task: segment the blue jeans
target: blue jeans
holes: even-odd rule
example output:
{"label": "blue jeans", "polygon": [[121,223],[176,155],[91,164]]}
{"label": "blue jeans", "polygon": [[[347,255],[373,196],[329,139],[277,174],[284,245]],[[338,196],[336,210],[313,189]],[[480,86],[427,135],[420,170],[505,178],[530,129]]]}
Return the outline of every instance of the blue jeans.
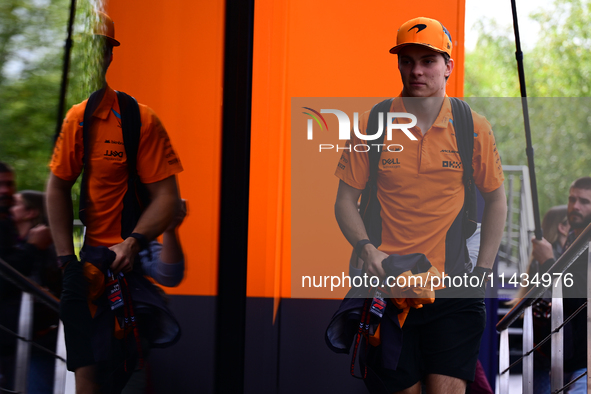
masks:
{"label": "blue jeans", "polygon": [[[566,393],[571,394],[587,394],[587,376],[584,376],[569,387],[566,391]],[[582,368],[574,371],[570,373],[565,373],[565,378],[564,382],[566,383],[586,372],[586,368]]]}

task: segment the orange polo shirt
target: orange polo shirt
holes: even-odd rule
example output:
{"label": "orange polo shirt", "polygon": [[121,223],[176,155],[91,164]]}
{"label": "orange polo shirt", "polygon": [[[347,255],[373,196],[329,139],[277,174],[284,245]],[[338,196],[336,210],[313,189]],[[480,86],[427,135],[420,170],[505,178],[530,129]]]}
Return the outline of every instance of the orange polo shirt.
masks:
{"label": "orange polo shirt", "polygon": [[[116,92],[107,86],[103,99],[93,114],[94,118],[90,132],[91,148],[88,164],[88,194],[86,232],[85,243],[92,246],[109,246],[122,242],[121,234],[121,215],[124,196],[126,192],[128,175],[127,162],[123,141],[120,111]],[[154,183],[181,172],[183,168],[172,146],[167,133],[157,116],[149,107],[139,104],[141,123],[140,140],[137,157],[137,171],[142,183]],[[64,180],[72,181],[78,178],[83,168],[83,121],[87,100],[74,106],[69,110],[63,123],[61,132],[55,146],[50,166],[54,175]]]}
{"label": "orange polo shirt", "polygon": [[[424,253],[438,271],[448,273],[453,265],[459,264],[463,266],[464,262],[446,262],[446,239],[448,231],[462,209],[464,198],[463,170],[456,140],[451,105],[447,97],[432,127],[423,135],[418,127],[409,128],[416,141],[410,139],[400,130],[392,131],[392,141],[384,140],[384,145],[401,144],[403,149],[395,152],[396,146],[381,151],[378,173],[378,199],[381,205],[382,231],[382,243],[379,249],[388,254]],[[500,187],[504,179],[500,158],[490,124],[484,117],[472,111],[474,122],[474,139],[473,166],[475,183],[481,192],[491,192]],[[363,147],[357,147],[360,152],[354,150],[357,145],[373,143],[364,141],[354,135],[348,144],[354,149],[343,151],[336,173],[337,177],[354,188],[364,189],[369,176],[368,155]],[[399,96],[393,101],[390,112],[407,112]],[[360,132],[366,134],[369,111],[360,116]]]}

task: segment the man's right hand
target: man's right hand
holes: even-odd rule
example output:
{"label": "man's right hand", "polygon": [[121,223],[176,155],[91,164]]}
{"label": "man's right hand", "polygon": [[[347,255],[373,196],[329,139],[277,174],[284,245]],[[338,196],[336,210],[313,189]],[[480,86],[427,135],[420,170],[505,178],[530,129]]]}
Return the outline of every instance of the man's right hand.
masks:
{"label": "man's right hand", "polygon": [[382,266],[382,261],[389,257],[386,253],[382,252],[377,249],[371,244],[366,244],[363,248],[360,258],[364,261],[365,265],[365,270],[368,275],[373,276],[377,276],[382,279],[385,278],[386,274]]}

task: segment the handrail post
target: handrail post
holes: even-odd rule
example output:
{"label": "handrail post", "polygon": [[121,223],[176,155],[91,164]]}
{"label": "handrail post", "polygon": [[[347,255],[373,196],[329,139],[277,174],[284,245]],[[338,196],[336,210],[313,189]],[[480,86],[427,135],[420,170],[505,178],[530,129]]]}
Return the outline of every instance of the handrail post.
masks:
{"label": "handrail post", "polygon": [[[66,363],[59,359],[55,359],[54,378],[54,385],[53,394],[65,394],[66,382],[67,370]],[[58,324],[58,331],[56,345],[56,354],[62,358],[66,359],[66,349],[65,345],[64,328],[61,319]]]}
{"label": "handrail post", "polygon": [[33,309],[33,299],[30,293],[26,292],[22,292],[19,318],[18,335],[26,340],[18,339],[16,357],[14,384],[15,392],[27,393],[27,380],[31,351],[30,341],[32,337]]}
{"label": "handrail post", "polygon": [[[555,392],[563,387],[563,339],[564,331],[561,329],[551,337],[551,391]],[[563,301],[562,294],[562,282],[561,278],[556,278],[554,281],[552,291],[551,320],[551,330],[552,332],[563,323],[564,319]]]}
{"label": "handrail post", "polygon": [[[509,338],[508,329],[505,329],[500,332],[499,365],[499,369],[501,372],[508,368],[510,364],[509,343]],[[509,371],[501,374],[499,378],[499,394],[509,394]]]}
{"label": "handrail post", "polygon": [[526,356],[527,353],[530,352],[534,345],[533,334],[533,327],[532,306],[528,306],[524,311],[523,332],[523,353],[524,357],[522,367],[522,394],[533,394],[533,353]]}
{"label": "handrail post", "polygon": [[[588,267],[591,263],[591,225],[590,223],[570,246],[555,262],[546,273],[551,276],[558,275],[559,279],[570,268],[572,264],[587,253]],[[501,334],[501,339],[506,336],[505,332],[509,326],[521,316],[526,308],[530,307],[535,300],[543,296],[547,288],[536,286],[531,288],[515,306],[497,323],[496,328]],[[563,363],[564,355],[562,339],[564,335],[563,331],[558,329],[557,334],[553,334],[551,341],[552,349],[551,386],[553,392],[563,389]],[[552,292],[552,315],[551,326],[553,332],[563,324],[564,314],[563,299],[563,281],[554,281]],[[587,313],[587,339],[591,342],[591,313],[589,309],[591,305],[591,266],[589,267],[587,277],[587,301],[589,306]],[[508,368],[505,359],[508,354],[508,337],[505,343],[502,339],[499,364],[502,372]],[[509,378],[504,373],[501,377],[500,390],[505,389],[505,380]],[[587,376],[587,391],[591,394],[591,379]],[[587,365],[591,367],[591,353],[587,351]],[[582,311],[582,306],[576,312]],[[506,390],[501,392],[506,393]]]}
{"label": "handrail post", "polygon": [[507,230],[506,233],[505,248],[504,250],[507,256],[509,261],[512,254],[512,245],[511,245],[513,233],[513,193],[514,195],[513,184],[514,176],[511,174],[508,179],[508,194],[507,201],[508,199],[507,210],[507,219],[506,226]]}

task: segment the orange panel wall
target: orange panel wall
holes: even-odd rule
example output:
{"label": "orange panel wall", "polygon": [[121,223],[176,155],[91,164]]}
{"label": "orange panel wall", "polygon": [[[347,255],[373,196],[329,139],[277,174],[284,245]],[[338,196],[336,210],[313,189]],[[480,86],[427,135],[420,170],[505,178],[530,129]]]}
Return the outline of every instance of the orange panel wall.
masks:
{"label": "orange panel wall", "polygon": [[[347,2],[332,0],[315,1],[309,0],[288,1],[256,0],[255,8],[252,139],[248,296],[275,297],[291,297],[291,257],[297,254],[298,258],[312,259],[320,264],[334,264],[346,270],[351,249],[338,229],[332,213],[338,182],[333,174],[339,155],[334,158],[329,170],[318,168],[316,189],[307,191],[298,190],[298,198],[305,198],[311,209],[297,211],[298,222],[309,223],[310,235],[305,245],[298,245],[298,250],[291,250],[291,211],[293,156],[291,137],[291,102],[292,97],[389,97],[397,95],[401,89],[395,56],[389,54],[388,50],[395,44],[397,28],[405,21],[417,16],[437,18],[447,27],[454,41],[455,69],[448,83],[448,95],[462,97],[463,91],[464,0],[435,1],[431,0],[415,3],[403,1]],[[316,232],[319,212],[332,217],[331,231]]]}
{"label": "orange panel wall", "polygon": [[[403,22],[415,16],[433,17],[442,21],[454,39],[455,70],[448,83],[448,95],[463,95],[463,70],[464,0],[410,2],[396,1],[380,1],[365,3],[330,0],[256,0],[255,7],[249,244],[248,295],[254,297],[291,297],[291,97],[385,97],[397,95],[401,89],[395,59],[387,50],[394,45],[397,27]],[[189,200],[189,216],[180,230],[187,257],[187,275],[181,286],[166,291],[174,294],[216,295],[219,206],[220,146],[223,62],[224,2],[220,0],[201,2],[177,0],[111,1],[106,9],[115,21],[117,37],[123,44],[117,50],[107,79],[112,87],[129,93],[155,110],[165,125],[186,169],[179,177],[182,195]],[[316,258],[327,259],[345,267],[350,249],[337,229],[320,240],[311,237],[309,248],[327,254]],[[311,206],[332,208],[338,183],[332,170],[310,198]]]}
{"label": "orange panel wall", "polygon": [[167,289],[168,293],[194,295],[215,295],[217,290],[217,271],[219,206],[220,152],[223,58],[224,0],[196,1],[170,0],[165,1],[149,0],[111,0],[106,10],[115,22],[117,38],[122,45],[114,50],[114,59],[107,76],[109,84],[115,89],[124,91],[155,110],[165,126],[175,149],[180,156],[185,170],[179,177],[181,195],[188,200],[189,214],[179,231],[186,256],[187,269],[185,279],[178,288]]}

